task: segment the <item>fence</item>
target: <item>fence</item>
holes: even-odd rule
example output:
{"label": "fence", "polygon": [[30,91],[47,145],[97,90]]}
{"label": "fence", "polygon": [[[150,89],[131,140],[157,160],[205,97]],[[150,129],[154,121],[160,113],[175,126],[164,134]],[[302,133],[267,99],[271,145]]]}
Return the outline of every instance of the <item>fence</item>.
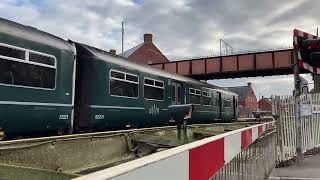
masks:
{"label": "fence", "polygon": [[[294,98],[291,96],[277,96],[272,99],[273,107],[273,112],[279,116],[277,121],[278,141],[277,151],[278,153],[277,161],[280,163],[285,162],[292,159],[296,156],[296,138],[295,115],[295,111]],[[303,105],[301,108],[302,112],[301,121],[302,149],[303,153],[320,145],[320,106],[316,106],[320,104],[320,94],[305,94],[300,97]]]}
{"label": "fence", "polygon": [[277,136],[274,131],[260,138],[239,154],[229,163],[224,166],[212,179],[213,180],[265,180],[269,175],[274,167],[276,163],[276,144]]}

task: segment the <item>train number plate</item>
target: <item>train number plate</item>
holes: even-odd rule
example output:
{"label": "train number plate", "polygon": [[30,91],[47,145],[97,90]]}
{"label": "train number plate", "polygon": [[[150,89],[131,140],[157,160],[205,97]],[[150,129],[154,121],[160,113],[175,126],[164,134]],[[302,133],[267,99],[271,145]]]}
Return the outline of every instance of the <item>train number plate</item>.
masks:
{"label": "train number plate", "polygon": [[68,119],[68,115],[59,115],[59,119],[65,120]]}

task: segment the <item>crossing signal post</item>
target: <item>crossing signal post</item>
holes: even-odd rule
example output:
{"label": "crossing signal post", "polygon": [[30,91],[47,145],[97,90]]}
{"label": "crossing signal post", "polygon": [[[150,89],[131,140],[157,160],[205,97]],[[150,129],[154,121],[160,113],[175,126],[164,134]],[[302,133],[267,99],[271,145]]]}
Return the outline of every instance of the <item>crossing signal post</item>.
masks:
{"label": "crossing signal post", "polygon": [[[300,73],[300,69],[305,69],[311,72],[314,76],[314,78],[319,76],[320,72],[320,41],[317,36],[312,35],[295,29],[294,31],[293,40],[294,49],[293,54],[294,70],[295,92],[294,90],[295,108],[295,112],[296,134],[296,142],[297,164],[299,166],[301,166],[302,158],[302,148],[301,127],[301,115],[300,110],[301,80],[299,75]],[[319,92],[319,85],[314,87],[315,92]],[[315,85],[317,84],[319,83],[315,83]]]}

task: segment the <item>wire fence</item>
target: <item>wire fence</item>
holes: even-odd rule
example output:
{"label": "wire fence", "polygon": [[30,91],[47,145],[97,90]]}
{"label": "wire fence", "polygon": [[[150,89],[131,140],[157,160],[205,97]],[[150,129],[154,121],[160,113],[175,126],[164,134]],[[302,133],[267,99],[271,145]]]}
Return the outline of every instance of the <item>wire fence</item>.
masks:
{"label": "wire fence", "polygon": [[273,132],[268,133],[264,136],[260,138],[239,154],[229,163],[224,166],[211,180],[264,180],[268,178],[276,163],[276,146],[277,136],[275,131],[271,131]]}

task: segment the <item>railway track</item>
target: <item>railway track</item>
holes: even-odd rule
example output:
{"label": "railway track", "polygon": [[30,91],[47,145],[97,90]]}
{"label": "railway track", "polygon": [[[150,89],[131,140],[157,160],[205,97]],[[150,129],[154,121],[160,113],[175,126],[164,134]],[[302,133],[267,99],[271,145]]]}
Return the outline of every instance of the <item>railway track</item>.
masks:
{"label": "railway track", "polygon": [[[161,127],[138,129],[104,132],[80,134],[16,140],[0,142],[0,177],[5,177],[11,179],[18,179],[22,174],[31,179],[67,179],[76,177],[125,162],[160,151],[192,142],[208,137],[246,127],[252,125],[259,124],[251,119],[243,119],[238,122],[230,123],[199,124],[189,125],[186,130],[181,129],[179,130],[174,126]],[[270,118],[263,120],[271,120]]]}

